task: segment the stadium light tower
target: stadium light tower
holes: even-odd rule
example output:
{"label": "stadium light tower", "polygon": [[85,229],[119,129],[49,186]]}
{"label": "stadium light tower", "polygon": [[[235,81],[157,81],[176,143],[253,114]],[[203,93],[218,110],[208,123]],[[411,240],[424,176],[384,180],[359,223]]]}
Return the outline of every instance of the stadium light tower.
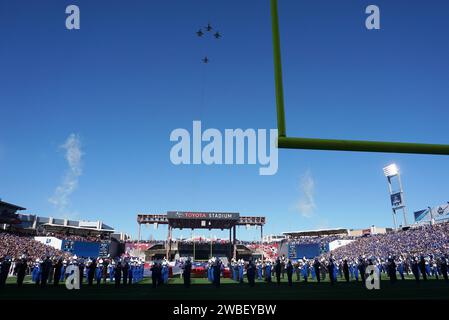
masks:
{"label": "stadium light tower", "polygon": [[[393,218],[395,229],[397,228],[396,211],[401,210],[403,211],[403,225],[406,226],[408,225],[407,220],[407,214],[405,202],[403,192],[403,188],[401,178],[400,171],[397,165],[393,163],[383,168],[384,174],[388,181],[389,191],[393,214]],[[398,185],[398,189],[393,189],[393,178],[397,178]]]}

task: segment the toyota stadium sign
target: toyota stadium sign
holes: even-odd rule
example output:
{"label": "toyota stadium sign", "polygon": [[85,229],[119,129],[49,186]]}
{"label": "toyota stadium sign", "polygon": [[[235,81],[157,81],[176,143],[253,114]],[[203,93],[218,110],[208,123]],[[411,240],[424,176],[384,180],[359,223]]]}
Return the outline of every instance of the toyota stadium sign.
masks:
{"label": "toyota stadium sign", "polygon": [[167,218],[170,219],[195,219],[216,220],[238,220],[239,218],[239,213],[223,212],[199,212],[169,211],[171,212],[167,212]]}

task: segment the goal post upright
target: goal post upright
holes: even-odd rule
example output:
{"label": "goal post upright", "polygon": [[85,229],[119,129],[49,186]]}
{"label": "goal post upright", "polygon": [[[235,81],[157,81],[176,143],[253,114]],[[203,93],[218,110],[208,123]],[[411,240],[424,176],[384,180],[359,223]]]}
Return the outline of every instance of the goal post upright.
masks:
{"label": "goal post upright", "polygon": [[283,82],[280,42],[278,6],[277,0],[271,0],[271,13],[272,25],[273,47],[273,51],[275,71],[275,81],[276,101],[277,119],[278,133],[279,137],[286,137],[285,116],[284,105]]}
{"label": "goal post upright", "polygon": [[278,0],[270,0],[272,29],[273,50],[275,85],[277,122],[278,132],[278,148],[297,149],[327,150],[344,151],[374,152],[393,153],[423,154],[444,155],[449,155],[449,145],[445,144],[426,144],[420,143],[398,142],[371,141],[355,140],[320,139],[314,138],[292,137],[288,137],[286,133],[283,85],[281,50],[279,24]]}

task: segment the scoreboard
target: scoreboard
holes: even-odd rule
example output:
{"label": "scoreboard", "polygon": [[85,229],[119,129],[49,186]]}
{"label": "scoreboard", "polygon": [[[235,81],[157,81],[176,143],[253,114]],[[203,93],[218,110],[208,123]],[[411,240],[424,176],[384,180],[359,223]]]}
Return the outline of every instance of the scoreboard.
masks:
{"label": "scoreboard", "polygon": [[61,250],[67,252],[74,254],[80,257],[92,257],[90,258],[104,257],[108,256],[109,252],[109,248],[110,246],[108,242],[88,242],[68,240],[62,241]]}

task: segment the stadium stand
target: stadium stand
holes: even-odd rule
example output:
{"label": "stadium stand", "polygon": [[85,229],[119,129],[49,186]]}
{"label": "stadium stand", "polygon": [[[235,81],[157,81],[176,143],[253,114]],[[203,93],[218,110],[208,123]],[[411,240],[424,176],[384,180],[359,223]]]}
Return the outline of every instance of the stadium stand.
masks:
{"label": "stadium stand", "polygon": [[355,241],[322,256],[327,258],[331,255],[338,260],[347,257],[355,259],[361,256],[384,258],[391,256],[401,256],[405,257],[414,256],[428,256],[432,255],[437,256],[449,253],[449,222],[432,225],[426,225],[384,234],[372,235],[364,237],[360,237]]}
{"label": "stadium stand", "polygon": [[0,257],[9,257],[12,259],[17,259],[24,255],[30,260],[40,259],[45,256],[66,256],[70,255],[54,248],[46,245],[40,242],[34,240],[32,236],[17,234],[5,231],[0,231]]}

